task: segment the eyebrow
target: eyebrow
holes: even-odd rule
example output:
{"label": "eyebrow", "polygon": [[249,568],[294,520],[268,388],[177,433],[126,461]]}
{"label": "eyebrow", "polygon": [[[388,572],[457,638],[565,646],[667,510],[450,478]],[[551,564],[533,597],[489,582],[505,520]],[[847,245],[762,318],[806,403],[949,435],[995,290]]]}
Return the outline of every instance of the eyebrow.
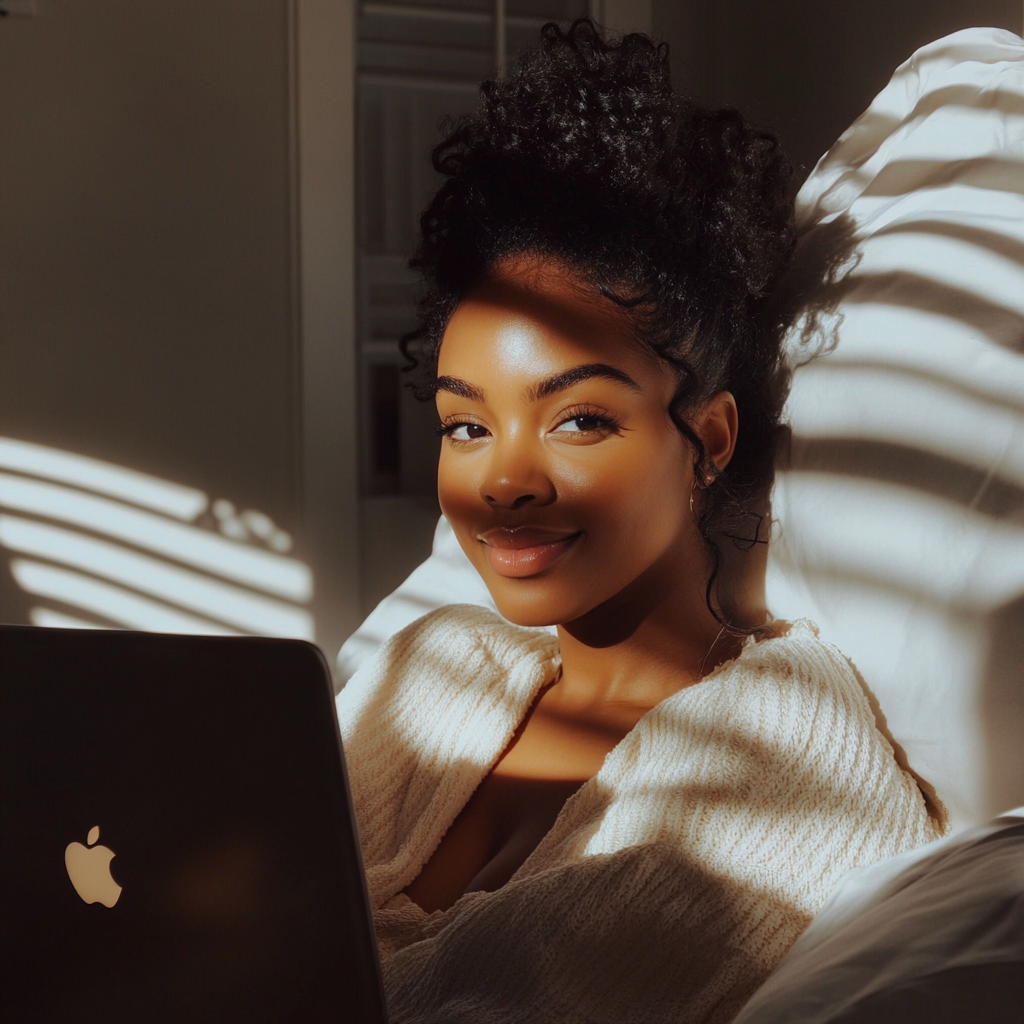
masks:
{"label": "eyebrow", "polygon": [[636,391],[642,390],[639,384],[625,372],[609,365],[601,363],[590,363],[577,366],[558,374],[548,377],[529,389],[528,396],[531,400],[540,400],[588,379],[599,378],[607,379]]}
{"label": "eyebrow", "polygon": [[[577,366],[546,378],[526,390],[526,395],[529,401],[537,401],[567,389],[585,380],[596,378],[607,379],[636,391],[642,390],[639,384],[625,372],[607,364],[599,363],[590,363]],[[441,376],[436,379],[435,391],[445,391],[473,401],[485,402],[485,394],[483,390],[460,378],[448,376]]]}
{"label": "eyebrow", "polygon": [[484,392],[475,386],[460,378],[448,376],[439,376],[435,383],[435,392],[445,391],[470,400],[481,402],[485,400]]}

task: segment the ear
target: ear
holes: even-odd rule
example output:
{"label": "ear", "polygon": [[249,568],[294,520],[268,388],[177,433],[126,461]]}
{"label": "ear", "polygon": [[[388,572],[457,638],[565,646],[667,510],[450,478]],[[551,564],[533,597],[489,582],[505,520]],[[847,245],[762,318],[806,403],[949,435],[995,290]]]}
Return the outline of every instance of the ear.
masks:
{"label": "ear", "polygon": [[696,432],[703,442],[707,455],[715,470],[719,472],[725,469],[732,457],[738,436],[738,412],[734,396],[729,391],[721,391],[709,400],[695,425]]}

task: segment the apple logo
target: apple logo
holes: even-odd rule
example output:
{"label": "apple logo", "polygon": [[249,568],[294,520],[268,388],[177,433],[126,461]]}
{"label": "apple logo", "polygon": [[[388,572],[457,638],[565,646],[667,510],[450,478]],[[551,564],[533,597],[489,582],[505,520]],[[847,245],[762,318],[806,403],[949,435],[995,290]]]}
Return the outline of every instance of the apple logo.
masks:
{"label": "apple logo", "polygon": [[97,824],[87,834],[87,847],[78,842],[69,843],[65,851],[65,863],[70,880],[77,893],[86,904],[99,902],[110,909],[118,902],[122,887],[113,879],[109,864],[115,855],[107,846],[95,846],[101,830]]}

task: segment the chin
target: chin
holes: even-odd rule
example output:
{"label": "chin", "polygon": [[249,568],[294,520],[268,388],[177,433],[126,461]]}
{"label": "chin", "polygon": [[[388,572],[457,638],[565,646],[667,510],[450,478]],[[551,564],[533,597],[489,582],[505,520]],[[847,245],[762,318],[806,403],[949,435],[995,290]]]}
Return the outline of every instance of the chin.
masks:
{"label": "chin", "polygon": [[556,617],[524,608],[518,604],[511,608],[498,603],[498,609],[503,618],[517,626],[535,628],[557,626],[563,621],[562,617]]}
{"label": "chin", "polygon": [[499,578],[494,581],[487,581],[489,591],[502,617],[516,625],[527,627],[546,627],[559,625],[573,620],[586,612],[590,607],[578,607],[578,593],[574,601],[554,592],[540,580],[529,579],[512,581]]}

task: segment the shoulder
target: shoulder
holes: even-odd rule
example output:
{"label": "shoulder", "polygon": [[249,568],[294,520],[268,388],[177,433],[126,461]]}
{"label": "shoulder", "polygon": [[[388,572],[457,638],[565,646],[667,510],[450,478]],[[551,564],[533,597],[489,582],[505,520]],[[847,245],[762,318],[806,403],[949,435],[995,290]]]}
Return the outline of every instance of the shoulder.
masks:
{"label": "shoulder", "polygon": [[499,691],[534,690],[554,673],[558,658],[557,640],[547,632],[515,626],[491,611],[474,605],[450,605],[429,613],[392,636],[368,662],[364,663],[338,696],[337,703],[343,734],[374,705],[398,705],[410,714],[458,699],[470,692],[479,699]]}
{"label": "shoulder", "polygon": [[792,622],[775,622],[772,636],[758,640],[750,639],[734,661],[722,666],[703,682],[713,681],[717,677],[735,694],[758,694],[764,699],[776,699],[797,710],[804,705],[809,713],[821,701],[829,703],[840,702],[852,714],[873,724],[873,715],[859,678],[849,660],[836,646],[822,638],[817,625],[806,618]]}
{"label": "shoulder", "polygon": [[813,622],[779,623],[773,635],[757,640],[749,639],[736,658],[719,666],[699,683],[682,689],[658,705],[642,721],[607,764],[618,779],[640,764],[647,775],[658,776],[662,785],[683,792],[699,777],[702,785],[724,793],[723,787],[737,787],[740,803],[766,787],[777,794],[790,785],[797,791],[807,782],[807,774],[831,775],[837,763],[877,742],[873,713],[850,664],[837,648],[822,640]]}
{"label": "shoulder", "polygon": [[808,618],[789,622],[777,620],[772,623],[772,634],[762,639],[750,638],[737,661],[746,667],[777,671],[785,678],[797,672],[826,677],[836,674],[853,677],[848,660],[836,646],[822,638],[818,626]]}
{"label": "shoulder", "polygon": [[371,899],[389,899],[411,879],[508,742],[539,688],[556,672],[558,646],[551,635],[517,628],[485,609],[451,605],[428,614],[397,633],[354,675],[337,699],[337,711],[352,797],[358,819]]}
{"label": "shoulder", "polygon": [[[698,846],[721,874],[783,890],[792,904],[813,915],[841,872],[920,845],[941,835],[941,825],[931,819],[915,779],[900,767],[892,746],[878,728],[873,710],[854,667],[838,648],[823,639],[813,623],[798,620],[769,638],[747,642],[740,656],[666,702],[659,746],[648,759],[660,759],[677,784],[679,834]],[[693,792],[713,793],[713,799],[693,802]]]}
{"label": "shoulder", "polygon": [[[860,820],[884,821],[885,843],[897,835],[912,846],[936,838],[946,828],[946,813],[940,805],[930,810],[917,780],[879,719],[879,709],[860,673],[838,647],[822,638],[816,625],[806,619],[786,624],[776,637],[749,644],[734,665],[733,683],[739,693],[747,696],[744,712],[748,726],[775,751],[789,751],[783,762],[798,754],[798,761],[791,761],[786,773],[811,790],[820,790],[821,803],[834,802],[840,792],[851,811],[856,804]],[[824,789],[816,780],[829,780]]]}
{"label": "shoulder", "polygon": [[385,644],[376,660],[401,669],[412,665],[433,670],[443,666],[467,671],[485,664],[511,668],[523,658],[549,658],[558,654],[557,639],[545,631],[516,626],[488,609],[475,605],[460,604],[446,606],[425,615],[396,634]]}
{"label": "shoulder", "polygon": [[886,775],[897,768],[892,747],[878,731],[875,715],[860,679],[850,662],[837,647],[823,639],[813,622],[802,620],[780,626],[769,638],[748,641],[737,658],[721,667],[690,690],[691,711],[705,729],[726,728],[734,745],[747,747],[747,756],[765,770],[764,780],[785,777],[804,781],[808,772],[850,782],[867,770],[877,770]]}

